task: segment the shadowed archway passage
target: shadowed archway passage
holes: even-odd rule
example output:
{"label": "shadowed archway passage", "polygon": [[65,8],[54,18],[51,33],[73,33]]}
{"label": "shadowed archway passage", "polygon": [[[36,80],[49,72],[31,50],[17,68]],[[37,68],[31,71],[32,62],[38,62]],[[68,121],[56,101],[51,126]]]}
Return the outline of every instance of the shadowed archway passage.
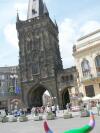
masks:
{"label": "shadowed archway passage", "polygon": [[29,107],[31,108],[34,107],[39,107],[43,106],[43,95],[47,89],[43,86],[41,85],[39,85],[39,86],[35,88],[31,88],[31,89],[28,94]]}
{"label": "shadowed archway passage", "polygon": [[69,95],[68,88],[65,88],[62,95],[62,99],[63,103],[62,101],[63,105],[63,108],[66,109],[67,102],[68,103],[70,103],[70,99]]}

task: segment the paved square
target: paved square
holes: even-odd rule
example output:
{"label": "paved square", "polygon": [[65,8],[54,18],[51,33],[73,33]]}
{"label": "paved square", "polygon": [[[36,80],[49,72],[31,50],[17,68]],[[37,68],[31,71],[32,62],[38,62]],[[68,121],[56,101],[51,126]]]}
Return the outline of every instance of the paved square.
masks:
{"label": "paved square", "polygon": [[[10,122],[4,123],[0,123],[0,132],[3,133],[45,133],[43,127],[43,121],[38,121],[30,120],[26,122],[17,122],[13,123],[15,122],[11,123]],[[67,119],[60,118],[53,120],[49,120],[48,123],[51,128],[54,132],[55,133],[63,133],[63,131],[73,128],[76,128],[81,127],[88,123],[89,122],[89,118],[85,118],[76,117],[69,119]],[[96,125],[94,129],[91,133],[100,133],[100,116],[95,116],[96,121]]]}

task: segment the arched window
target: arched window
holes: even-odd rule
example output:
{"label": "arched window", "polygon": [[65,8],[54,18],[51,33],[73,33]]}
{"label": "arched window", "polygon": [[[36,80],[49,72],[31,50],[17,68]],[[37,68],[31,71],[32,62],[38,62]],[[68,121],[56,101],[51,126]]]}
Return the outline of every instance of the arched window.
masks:
{"label": "arched window", "polygon": [[33,63],[32,66],[32,74],[38,74],[39,72],[39,64],[37,63]]}
{"label": "arched window", "polygon": [[98,55],[97,57],[96,55],[95,61],[96,69],[99,74],[100,72],[100,55]]}
{"label": "arched window", "polygon": [[86,77],[84,76],[89,76],[90,74],[90,68],[89,61],[85,59],[84,59],[81,64],[83,76]]}
{"label": "arched window", "polygon": [[73,81],[73,75],[71,74],[70,76],[70,80]]}
{"label": "arched window", "polygon": [[65,77],[63,75],[61,78],[62,83],[63,82],[65,81]]}
{"label": "arched window", "polygon": [[67,74],[66,78],[66,82],[70,81],[69,80],[69,76]]}

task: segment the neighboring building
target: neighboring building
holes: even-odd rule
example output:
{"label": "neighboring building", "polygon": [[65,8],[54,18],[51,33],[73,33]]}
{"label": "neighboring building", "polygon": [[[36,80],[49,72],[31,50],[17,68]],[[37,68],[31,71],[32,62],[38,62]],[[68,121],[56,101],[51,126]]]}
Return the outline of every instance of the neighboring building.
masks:
{"label": "neighboring building", "polygon": [[[19,18],[18,13],[17,15],[16,30],[17,28],[19,43],[19,67],[20,77],[22,92],[22,98],[24,102],[27,107],[31,108],[34,106],[41,106],[43,105],[42,101],[42,97],[45,91],[48,90],[51,96],[51,97],[55,97],[55,104],[65,107],[66,103],[70,101],[68,88],[72,88],[77,84],[74,82],[78,81],[75,78],[76,68],[72,68],[64,70],[62,64],[61,56],[60,55],[59,44],[58,33],[59,33],[57,24],[56,22],[54,23],[49,16],[49,13],[45,5],[42,0],[31,0],[29,1],[28,12],[28,16],[26,21],[21,21]],[[70,75],[69,75],[70,79],[64,78],[66,77],[60,79],[60,76],[69,74],[70,70]]]}
{"label": "neighboring building", "polygon": [[64,69],[63,70],[63,71],[59,73],[58,72],[57,78],[58,88],[60,99],[60,105],[61,105],[65,108],[66,108],[66,104],[70,102],[73,104],[78,104],[78,100],[80,100],[80,94],[78,89],[77,78],[78,74],[75,66],[70,68]]}
{"label": "neighboring building", "polygon": [[19,98],[19,96],[17,95],[15,87],[17,87],[18,83],[17,85],[18,77],[18,67],[16,66],[11,66],[9,67],[0,67],[0,109],[4,108],[8,108],[8,110],[10,110],[10,106],[11,102],[10,104],[11,100],[13,100],[15,98]]}
{"label": "neighboring building", "polygon": [[79,82],[80,92],[81,92],[85,95],[91,97],[95,96],[96,94],[100,93],[100,30],[98,30],[94,32],[85,36],[84,36],[77,41],[76,46],[73,47],[73,55],[75,59],[76,63],[76,67],[79,73]]}

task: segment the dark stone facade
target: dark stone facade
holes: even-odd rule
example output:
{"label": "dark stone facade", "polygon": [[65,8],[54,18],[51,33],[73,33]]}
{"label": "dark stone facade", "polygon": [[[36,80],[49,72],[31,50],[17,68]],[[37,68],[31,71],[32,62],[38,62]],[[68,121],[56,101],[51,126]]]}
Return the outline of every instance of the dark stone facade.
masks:
{"label": "dark stone facade", "polygon": [[[57,97],[57,103],[59,98],[58,99],[57,80],[57,73],[60,71],[62,71],[62,63],[59,50],[58,39],[58,29],[57,25],[55,25],[49,17],[48,15],[43,15],[43,16],[24,21],[17,21],[16,27],[17,27],[19,42],[19,50],[20,48],[19,54],[20,58],[19,58],[20,78],[22,85],[23,99],[26,104],[30,107],[34,105],[35,106],[36,105],[40,106],[43,104],[39,101],[41,101],[42,95],[43,94],[45,90],[47,90],[51,93],[52,97]],[[33,104],[32,101],[36,100],[36,104]],[[35,96],[34,94],[34,90],[36,94]],[[38,89],[39,91],[36,90]]]}
{"label": "dark stone facade", "polygon": [[[76,86],[76,81],[77,77],[75,76],[77,72],[75,67],[69,69],[64,70],[62,64],[59,48],[58,29],[57,24],[54,24],[50,18],[48,14],[44,14],[44,15],[34,18],[24,21],[19,20],[19,18],[17,18],[16,28],[17,28],[19,43],[19,63],[20,77],[22,92],[22,98],[27,107],[38,106],[42,106],[42,96],[45,91],[48,90],[51,96],[52,97],[56,97],[54,102],[59,105],[63,107],[63,101],[62,95],[64,95],[63,92],[66,89],[69,95],[68,89],[69,87]],[[72,73],[72,78],[71,82],[65,82],[68,80],[62,80],[62,75],[66,75],[67,73],[69,76],[69,73]],[[66,102],[70,102],[70,98],[69,100]],[[64,106],[66,103],[65,101]]]}

